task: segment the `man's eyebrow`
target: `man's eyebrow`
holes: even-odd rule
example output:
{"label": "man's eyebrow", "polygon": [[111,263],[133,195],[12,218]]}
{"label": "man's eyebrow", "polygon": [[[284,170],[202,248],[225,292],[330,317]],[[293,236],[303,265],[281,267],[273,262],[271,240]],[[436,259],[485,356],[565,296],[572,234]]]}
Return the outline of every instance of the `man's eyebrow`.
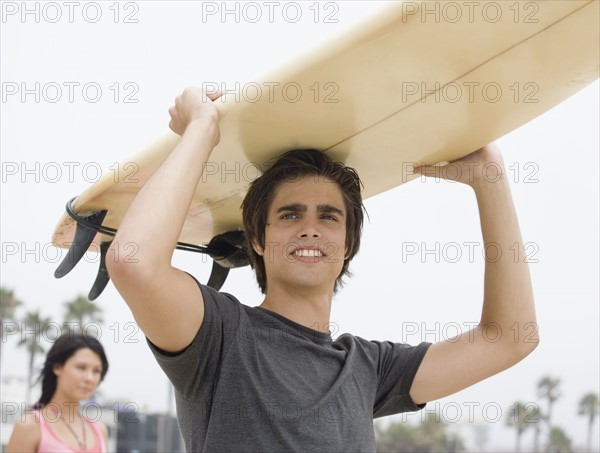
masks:
{"label": "man's eyebrow", "polygon": [[317,206],[317,210],[318,212],[327,213],[335,213],[341,216],[344,216],[344,212],[340,209],[334,206],[325,204],[326,205],[319,205]]}
{"label": "man's eyebrow", "polygon": [[[283,205],[276,210],[276,213],[285,212],[307,212],[307,205],[300,203],[293,203],[291,204]],[[334,206],[326,204],[322,204],[317,206],[317,212],[324,213],[335,213],[341,216],[344,216],[344,212],[340,209]]]}
{"label": "man's eyebrow", "polygon": [[285,212],[302,212],[307,210],[307,206],[303,204],[299,203],[291,203],[293,204],[284,205],[278,208],[276,212],[276,213]]}

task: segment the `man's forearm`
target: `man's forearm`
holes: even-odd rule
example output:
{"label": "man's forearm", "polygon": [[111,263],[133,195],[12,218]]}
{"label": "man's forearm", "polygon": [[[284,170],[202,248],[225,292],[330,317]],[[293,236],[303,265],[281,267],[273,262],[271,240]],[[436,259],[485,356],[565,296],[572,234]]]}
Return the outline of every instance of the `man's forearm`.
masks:
{"label": "man's forearm", "polygon": [[479,207],[482,232],[486,257],[484,285],[484,302],[481,319],[482,327],[488,326],[494,323],[502,330],[505,339],[509,338],[509,331],[513,331],[510,336],[513,342],[527,338],[533,342],[537,342],[537,329],[533,295],[528,265],[525,259],[525,254],[517,216],[512,198],[508,180],[504,174],[498,182],[483,182],[474,186]]}
{"label": "man's forearm", "polygon": [[169,260],[175,247],[189,208],[195,190],[201,177],[203,168],[212,150],[214,140],[210,129],[215,126],[207,122],[196,122],[189,126],[176,147],[141,189],[124,217],[114,242],[118,244],[136,243],[139,251],[135,257],[150,265],[158,264],[157,260]]}

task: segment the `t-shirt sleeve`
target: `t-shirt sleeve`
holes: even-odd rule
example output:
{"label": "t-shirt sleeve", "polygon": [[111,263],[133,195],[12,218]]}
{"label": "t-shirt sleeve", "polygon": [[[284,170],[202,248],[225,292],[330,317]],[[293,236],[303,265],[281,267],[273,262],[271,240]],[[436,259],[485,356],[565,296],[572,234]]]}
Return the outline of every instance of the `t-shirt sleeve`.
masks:
{"label": "t-shirt sleeve", "polygon": [[403,412],[415,411],[423,408],[426,404],[416,405],[409,394],[416,373],[430,344],[425,342],[415,346],[401,343],[383,342],[372,342],[378,349],[377,373],[378,383],[373,411],[374,418],[390,415]]}
{"label": "t-shirt sleeve", "polygon": [[148,340],[147,341],[159,365],[172,383],[176,392],[186,399],[191,400],[209,401],[212,397],[213,387],[219,377],[221,360],[236,334],[240,319],[241,305],[239,301],[229,294],[218,292],[197,282],[200,287],[204,301],[204,319],[197,334],[188,347],[177,353],[170,353],[162,350]]}

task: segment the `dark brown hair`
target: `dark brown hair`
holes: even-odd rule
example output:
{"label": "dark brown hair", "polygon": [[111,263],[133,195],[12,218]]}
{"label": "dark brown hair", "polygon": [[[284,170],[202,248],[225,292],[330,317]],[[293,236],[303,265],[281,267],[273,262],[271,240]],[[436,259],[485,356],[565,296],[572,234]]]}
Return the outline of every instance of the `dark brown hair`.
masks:
{"label": "dark brown hair", "polygon": [[40,374],[40,378],[42,382],[42,395],[34,407],[39,409],[47,405],[56,390],[57,384],[57,377],[54,373],[54,366],[63,364],[80,349],[89,348],[100,357],[102,364],[101,380],[103,380],[108,370],[108,361],[102,345],[96,338],[88,335],[76,332],[68,332],[57,338],[47,354],[45,362]]}
{"label": "dark brown hair", "polygon": [[333,161],[321,151],[314,149],[301,149],[289,151],[276,160],[262,175],[251,183],[249,190],[242,204],[244,228],[249,250],[251,264],[255,271],[258,283],[262,292],[266,293],[267,288],[264,258],[255,252],[251,244],[255,244],[264,249],[265,232],[268,212],[276,190],[280,183],[297,180],[304,176],[314,176],[325,177],[337,183],[342,192],[346,210],[346,240],[347,254],[344,259],[343,268],[335,283],[335,292],[342,283],[342,277],[349,274],[349,263],[359,250],[363,219],[364,208],[361,195],[361,182],[357,173],[353,168],[346,166],[342,163]]}

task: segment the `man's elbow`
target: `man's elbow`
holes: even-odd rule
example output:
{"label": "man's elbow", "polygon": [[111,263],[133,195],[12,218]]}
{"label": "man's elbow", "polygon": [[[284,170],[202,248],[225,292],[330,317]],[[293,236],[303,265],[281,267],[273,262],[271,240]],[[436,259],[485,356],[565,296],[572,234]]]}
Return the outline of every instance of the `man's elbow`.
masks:
{"label": "man's elbow", "polygon": [[525,358],[529,355],[538,347],[540,340],[539,333],[537,330],[537,324],[535,324],[536,330],[528,335],[525,336],[517,341],[512,341],[513,345],[512,349],[515,357],[515,363],[519,362]]}
{"label": "man's elbow", "polygon": [[152,278],[153,269],[148,264],[147,260],[142,260],[138,253],[140,249],[134,243],[121,244],[113,242],[108,251],[106,258],[106,267],[110,277],[117,289],[126,284],[130,285],[136,282],[147,281]]}
{"label": "man's elbow", "polygon": [[540,339],[536,322],[530,322],[525,324],[525,328],[519,329],[515,329],[516,323],[511,326],[502,326],[502,329],[496,324],[496,331],[497,335],[493,342],[485,333],[486,329],[483,329],[483,338],[494,345],[495,347],[491,354],[497,358],[498,364],[502,364],[500,369],[508,369],[523,360],[529,355],[538,347]]}

